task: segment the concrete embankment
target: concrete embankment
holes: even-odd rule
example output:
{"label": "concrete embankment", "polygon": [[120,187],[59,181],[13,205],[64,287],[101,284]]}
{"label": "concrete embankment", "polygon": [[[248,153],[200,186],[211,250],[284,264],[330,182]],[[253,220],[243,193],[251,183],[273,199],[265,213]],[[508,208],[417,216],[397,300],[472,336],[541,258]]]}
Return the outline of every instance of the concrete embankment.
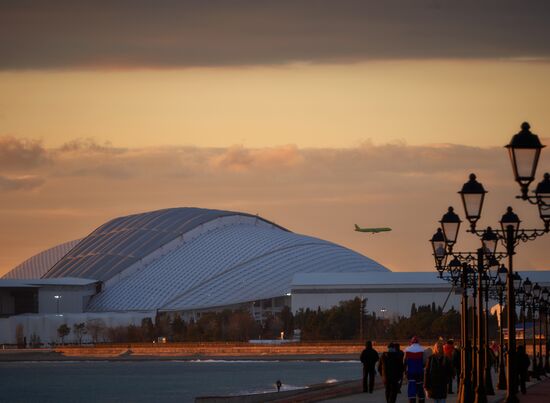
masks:
{"label": "concrete embankment", "polygon": [[5,361],[54,361],[67,359],[62,354],[51,349],[22,349],[20,350],[15,349],[11,350],[0,350],[0,362]]}
{"label": "concrete embankment", "polygon": [[42,349],[0,350],[0,361],[30,360],[97,359],[119,360],[178,359],[257,359],[268,360],[273,359],[288,360],[299,359],[303,360],[332,359],[357,359],[363,347],[360,343],[297,343],[278,345],[257,345],[246,343],[169,343],[167,344],[131,344],[84,346],[59,346],[49,349]]}
{"label": "concrete embankment", "polygon": [[305,389],[277,392],[257,394],[233,396],[205,396],[195,398],[195,403],[220,403],[224,402],[231,403],[261,403],[265,402],[284,403],[299,403],[314,402],[327,399],[355,394],[360,392],[362,388],[360,381],[344,381],[331,384],[323,384],[313,385]]}
{"label": "concrete embankment", "polygon": [[97,355],[110,356],[117,356],[124,353],[129,353],[133,356],[212,356],[222,357],[227,356],[250,356],[254,357],[294,355],[298,356],[317,355],[359,355],[363,347],[359,345],[341,344],[302,344],[272,345],[253,345],[246,343],[231,343],[223,344],[219,343],[207,344],[199,344],[167,344],[154,346],[148,345],[140,345],[81,347],[61,347],[54,349],[66,356],[92,356]]}

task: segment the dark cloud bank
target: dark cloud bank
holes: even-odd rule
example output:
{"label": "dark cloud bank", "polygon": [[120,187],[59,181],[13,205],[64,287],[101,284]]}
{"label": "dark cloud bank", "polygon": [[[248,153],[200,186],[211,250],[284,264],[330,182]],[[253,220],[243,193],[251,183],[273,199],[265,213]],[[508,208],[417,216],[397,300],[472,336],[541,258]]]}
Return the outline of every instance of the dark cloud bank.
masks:
{"label": "dark cloud bank", "polygon": [[548,58],[550,54],[550,2],[546,0],[476,0],[456,1],[434,0],[385,0],[237,1],[127,1],[3,1],[0,7],[0,69],[87,68],[116,68],[212,66],[274,64],[297,62],[334,62],[405,58]]}
{"label": "dark cloud bank", "polygon": [[8,136],[5,136],[0,138],[0,170],[6,170],[8,171],[33,168],[44,164],[49,160],[48,153],[38,140],[20,139]]}

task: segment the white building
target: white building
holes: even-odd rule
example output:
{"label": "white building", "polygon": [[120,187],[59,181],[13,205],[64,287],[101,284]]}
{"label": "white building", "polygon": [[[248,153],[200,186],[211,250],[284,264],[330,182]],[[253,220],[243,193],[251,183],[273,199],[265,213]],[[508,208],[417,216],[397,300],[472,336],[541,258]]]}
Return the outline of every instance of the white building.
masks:
{"label": "white building", "polygon": [[[461,304],[462,290],[442,279],[438,278],[435,272],[380,272],[376,273],[299,273],[294,276],[291,285],[291,308],[293,313],[307,309],[314,310],[318,309],[325,310],[337,305],[341,302],[351,300],[357,297],[366,300],[366,307],[367,313],[376,313],[377,316],[392,319],[402,316],[408,317],[413,303],[417,306],[434,304],[443,308],[444,313],[452,308],[460,312]],[[524,281],[528,277],[533,284],[537,283],[542,287],[550,287],[550,271],[518,271]],[[498,301],[490,300],[490,307],[498,306]],[[469,306],[473,306],[473,301],[470,295]]]}
{"label": "white building", "polygon": [[292,308],[293,314],[301,309],[322,310],[330,308],[337,305],[341,302],[359,297],[366,300],[366,309],[369,314],[375,312],[377,316],[390,319],[400,316],[409,316],[412,304],[415,303],[417,307],[421,305],[429,305],[433,302],[447,310],[453,307],[460,311],[460,290],[456,290],[446,281],[438,278],[434,272],[381,272],[377,273],[299,273],[294,276],[291,284]]}

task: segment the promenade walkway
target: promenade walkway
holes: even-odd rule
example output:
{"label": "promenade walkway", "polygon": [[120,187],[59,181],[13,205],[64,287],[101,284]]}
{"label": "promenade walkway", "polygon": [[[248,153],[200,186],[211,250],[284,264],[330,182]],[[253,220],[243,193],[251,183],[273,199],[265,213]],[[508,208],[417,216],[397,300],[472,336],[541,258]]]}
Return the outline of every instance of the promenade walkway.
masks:
{"label": "promenade walkway", "polygon": [[[526,395],[517,394],[521,403],[539,403],[550,402],[550,378],[543,378],[538,383],[530,382],[527,384],[528,388]],[[366,393],[360,393],[347,396],[343,396],[332,399],[324,400],[322,402],[333,403],[381,403],[385,402],[384,392],[378,376],[376,387],[374,393],[370,394]],[[497,403],[502,402],[505,396],[505,392],[496,390],[496,396],[489,396],[488,403]],[[397,403],[408,403],[405,386],[402,394],[398,395]],[[447,396],[447,403],[455,403],[456,399],[456,394]],[[431,399],[426,399],[426,403],[430,403]]]}
{"label": "promenade walkway", "polygon": [[550,378],[544,378],[541,382],[531,386],[528,390],[526,395],[520,395],[520,399],[521,403],[541,403],[550,401]]}

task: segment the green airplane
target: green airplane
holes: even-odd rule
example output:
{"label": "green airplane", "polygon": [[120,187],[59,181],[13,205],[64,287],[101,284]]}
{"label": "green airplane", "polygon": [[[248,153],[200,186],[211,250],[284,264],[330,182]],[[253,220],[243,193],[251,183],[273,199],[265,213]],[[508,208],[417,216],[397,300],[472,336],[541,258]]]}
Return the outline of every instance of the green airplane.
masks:
{"label": "green airplane", "polygon": [[384,232],[391,231],[392,229],[387,227],[375,228],[362,228],[355,224],[355,231],[360,232],[372,233],[375,234],[380,232]]}

